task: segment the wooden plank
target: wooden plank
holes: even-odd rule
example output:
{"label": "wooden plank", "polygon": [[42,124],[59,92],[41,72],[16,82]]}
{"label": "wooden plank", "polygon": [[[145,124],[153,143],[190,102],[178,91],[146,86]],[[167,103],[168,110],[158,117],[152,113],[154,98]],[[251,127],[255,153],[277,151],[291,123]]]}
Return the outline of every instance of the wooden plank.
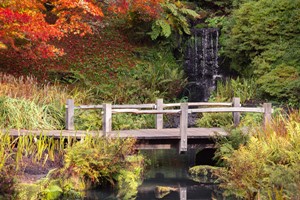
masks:
{"label": "wooden plank", "polygon": [[103,125],[102,123],[103,131],[104,135],[105,135],[112,130],[112,105],[110,104],[103,104],[103,116],[102,121]]}
{"label": "wooden plank", "polygon": [[[233,118],[234,126],[237,127],[239,125],[240,121],[240,112],[233,112]],[[241,107],[240,100],[240,98],[238,98],[234,97],[233,100],[233,107]]]}
{"label": "wooden plank", "polygon": [[146,110],[130,109],[113,109],[112,112],[115,113],[126,113],[143,114],[175,114],[180,113],[180,110],[160,110],[162,111],[154,110]]}
{"label": "wooden plank", "polygon": [[171,149],[174,147],[170,144],[136,144],[136,148],[139,149],[147,150],[154,149]]}
{"label": "wooden plank", "polygon": [[[231,103],[223,102],[188,102],[188,106],[232,106],[232,103],[230,102]],[[180,103],[170,103],[168,104],[163,104],[163,107],[167,108],[168,107],[180,107]]]}
{"label": "wooden plank", "polygon": [[[142,109],[146,108],[151,109],[155,109],[156,107],[156,105],[154,104],[135,104],[133,105],[129,104],[126,104],[122,105],[112,105],[112,108],[121,109]],[[80,106],[76,106],[75,109],[103,109],[103,105],[78,105]],[[66,108],[68,107],[66,104]]]}
{"label": "wooden plank", "polygon": [[68,107],[67,106],[66,113],[66,125],[65,125],[67,130],[74,130],[74,100],[72,99],[67,99],[67,102],[66,103]]}
{"label": "wooden plank", "polygon": [[[107,137],[132,137],[138,139],[147,139],[151,140],[152,139],[156,140],[165,139],[180,139],[180,130],[177,128],[170,128],[166,129],[159,130],[155,129],[148,129],[130,130],[112,131],[107,133]],[[89,131],[67,130],[20,130],[13,129],[9,130],[2,130],[2,133],[8,133],[13,136],[25,135],[29,134],[40,135],[45,135],[57,137],[64,136],[75,136],[82,137],[87,135],[100,136],[104,136],[103,131]],[[216,134],[225,136],[228,133],[221,128],[187,128],[187,137],[195,139],[200,138],[210,138],[216,135]]]}
{"label": "wooden plank", "polygon": [[[156,114],[155,125],[156,129],[163,129],[163,114]],[[157,111],[163,111],[163,99],[157,99],[156,103]]]}
{"label": "wooden plank", "polygon": [[76,106],[75,109],[103,109],[103,105],[78,105],[80,106]]}
{"label": "wooden plank", "polygon": [[180,118],[180,138],[179,153],[183,153],[187,151],[187,137],[188,119],[188,104],[186,103],[182,103],[180,107],[181,111]]}
{"label": "wooden plank", "polygon": [[122,108],[128,109],[132,108],[133,109],[141,109],[145,108],[152,109],[156,109],[156,104],[133,104],[135,105],[129,104],[125,104],[123,105],[112,105],[112,108],[119,109],[124,109]]}
{"label": "wooden plank", "polygon": [[189,109],[190,114],[191,113],[208,112],[253,112],[262,113],[264,112],[264,108],[260,107],[255,108],[241,107],[219,107],[217,108],[205,108]]}

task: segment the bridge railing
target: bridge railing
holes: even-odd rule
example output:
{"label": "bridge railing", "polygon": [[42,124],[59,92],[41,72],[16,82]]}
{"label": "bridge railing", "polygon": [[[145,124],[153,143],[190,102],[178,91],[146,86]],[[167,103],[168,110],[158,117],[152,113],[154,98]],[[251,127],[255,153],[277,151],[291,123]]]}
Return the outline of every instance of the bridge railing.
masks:
{"label": "bridge railing", "polygon": [[[74,106],[74,100],[70,99],[67,100],[66,111],[66,130],[74,130],[74,109],[103,109],[102,124],[103,135],[112,131],[112,114],[117,113],[151,114],[155,114],[156,116],[155,122],[156,126],[156,129],[163,129],[163,114],[180,114],[180,151],[187,151],[187,139],[188,117],[188,113],[198,113],[221,112],[233,112],[233,121],[235,126],[239,125],[240,119],[240,112],[249,112],[264,113],[264,126],[271,121],[272,106],[271,103],[264,103],[262,107],[241,107],[240,98],[233,98],[233,102],[196,102],[174,103],[164,104],[163,99],[157,99],[156,104],[138,104],[134,105],[130,104],[126,105],[114,105],[107,103],[100,105],[86,105]],[[199,108],[199,106],[204,106],[206,107]]]}

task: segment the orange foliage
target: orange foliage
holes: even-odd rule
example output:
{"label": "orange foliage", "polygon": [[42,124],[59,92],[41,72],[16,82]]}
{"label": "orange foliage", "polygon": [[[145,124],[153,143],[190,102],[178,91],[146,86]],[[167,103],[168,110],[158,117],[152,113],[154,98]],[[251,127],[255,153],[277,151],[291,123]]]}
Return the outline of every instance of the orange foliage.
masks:
{"label": "orange foliage", "polygon": [[90,0],[0,0],[0,42],[1,44],[14,49],[22,55],[28,57],[51,57],[63,54],[63,50],[59,49],[54,46],[47,43],[50,39],[56,38],[60,39],[70,33],[84,35],[87,33],[92,33],[92,28],[90,24],[94,20],[99,20],[103,15],[101,8]]}

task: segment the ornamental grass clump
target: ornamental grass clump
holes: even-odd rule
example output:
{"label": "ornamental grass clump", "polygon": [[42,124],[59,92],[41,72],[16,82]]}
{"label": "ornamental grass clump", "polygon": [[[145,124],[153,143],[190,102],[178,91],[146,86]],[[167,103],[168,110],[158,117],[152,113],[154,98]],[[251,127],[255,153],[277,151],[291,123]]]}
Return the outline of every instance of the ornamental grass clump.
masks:
{"label": "ornamental grass clump", "polygon": [[[115,185],[116,181],[120,179],[119,175],[125,176],[123,170],[132,171],[132,165],[137,161],[134,159],[128,159],[129,156],[133,155],[135,140],[130,138],[124,139],[114,139],[108,138],[87,136],[80,142],[78,142],[71,146],[65,149],[64,162],[64,167],[57,172],[56,176],[62,178],[63,182],[62,187],[64,188],[68,186],[76,190],[85,190],[95,186]],[[138,170],[135,176],[139,178],[143,170]],[[131,175],[127,178],[134,179]],[[140,162],[139,167],[142,162]]]}
{"label": "ornamental grass clump", "polygon": [[219,177],[222,182],[221,187],[226,190],[225,194],[250,199],[276,199],[280,198],[285,199],[300,199],[300,115],[300,111],[294,111],[287,117],[283,115],[277,116],[268,127],[255,130],[247,143],[239,148],[229,155],[223,156],[223,158],[226,162],[226,168],[219,175]]}

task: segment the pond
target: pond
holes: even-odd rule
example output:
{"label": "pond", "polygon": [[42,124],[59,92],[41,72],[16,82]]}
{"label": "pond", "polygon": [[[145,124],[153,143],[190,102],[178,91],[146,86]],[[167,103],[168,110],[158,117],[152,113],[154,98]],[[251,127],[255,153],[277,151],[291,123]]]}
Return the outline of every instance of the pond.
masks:
{"label": "pond", "polygon": [[[205,179],[193,179],[188,173],[188,169],[195,164],[195,151],[190,151],[186,154],[179,155],[177,149],[172,149],[168,150],[144,150],[140,152],[147,158],[147,167],[142,184],[139,186],[137,195],[134,199],[138,200],[163,199],[181,200],[190,199],[223,199],[221,193],[213,180]],[[118,199],[116,196],[116,191],[109,189],[97,190],[90,191],[87,195],[87,199]],[[158,192],[158,187],[170,188],[170,192],[164,193]],[[126,191],[126,187],[122,189]]]}

